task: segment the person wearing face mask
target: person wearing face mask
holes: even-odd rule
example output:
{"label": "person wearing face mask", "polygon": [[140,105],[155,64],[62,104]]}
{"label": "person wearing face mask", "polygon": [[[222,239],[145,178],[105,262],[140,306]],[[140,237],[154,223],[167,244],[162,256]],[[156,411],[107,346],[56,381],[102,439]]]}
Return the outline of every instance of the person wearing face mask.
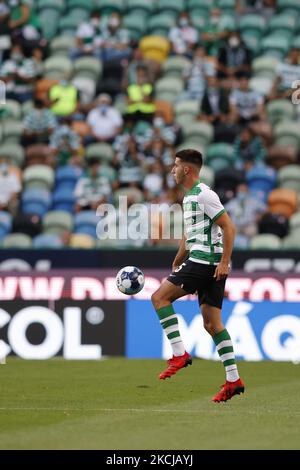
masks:
{"label": "person wearing face mask", "polygon": [[98,10],[94,10],[91,14],[90,20],[80,23],[77,29],[76,34],[76,44],[75,48],[71,49],[70,54],[71,59],[75,59],[83,55],[88,55],[92,54],[97,55],[98,51],[98,47],[101,46],[101,41],[100,39],[102,24],[100,12]]}
{"label": "person wearing face mask", "polygon": [[78,106],[78,92],[74,85],[70,81],[70,77],[69,73],[66,73],[59,83],[51,87],[49,91],[49,98],[48,105],[51,106],[51,111],[59,118],[72,115],[77,110]]}
{"label": "person wearing face mask", "polygon": [[3,156],[0,156],[0,210],[6,210],[10,212],[14,213],[17,207],[18,199],[18,194],[20,193],[21,189],[20,179],[18,178],[17,174],[8,162],[7,158]]}
{"label": "person wearing face mask", "polygon": [[112,105],[111,98],[108,94],[102,93],[96,101],[96,107],[90,111],[87,117],[87,122],[91,129],[91,134],[85,138],[85,145],[96,142],[107,142],[111,143],[120,132],[123,124],[123,120],[119,111]]}
{"label": "person wearing face mask", "polygon": [[7,98],[16,100],[22,103],[32,99],[34,83],[38,74],[37,68],[33,59],[25,57],[22,47],[17,44],[12,47],[10,57],[2,65],[0,69],[0,79],[6,83],[6,94]]}
{"label": "person wearing face mask", "polygon": [[226,29],[227,28],[226,24],[222,19],[221,14],[221,10],[217,8],[212,8],[211,13],[210,19],[205,27],[201,36],[201,38],[207,50],[209,55],[216,56],[222,40],[226,38],[228,33]]}
{"label": "person wearing face mask", "polygon": [[121,18],[118,12],[113,12],[109,18],[106,25],[101,32],[101,58],[104,63],[109,61],[127,59],[131,56],[131,50],[129,46],[130,40],[129,31],[121,26]]}
{"label": "person wearing face mask", "polygon": [[234,79],[235,74],[242,72],[250,72],[251,68],[251,53],[242,40],[239,31],[231,31],[225,44],[225,45],[220,48],[218,54],[218,78],[223,79],[225,78]]}
{"label": "person wearing face mask", "polygon": [[246,242],[249,242],[252,237],[257,234],[258,229],[257,225],[261,217],[266,211],[266,206],[262,201],[257,199],[250,194],[246,183],[242,183],[237,186],[235,197],[228,202],[225,207],[236,228],[238,237],[244,238]]}
{"label": "person wearing face mask", "polygon": [[170,29],[169,35],[169,39],[172,44],[172,52],[175,54],[185,55],[192,58],[192,50],[198,39],[198,33],[196,29],[190,24],[190,20],[189,16],[187,12],[182,12],[179,17],[178,24]]}
{"label": "person wearing face mask", "polygon": [[11,47],[11,43],[9,23],[10,9],[5,0],[0,0],[0,65],[2,62],[2,60],[7,58],[7,53]]}

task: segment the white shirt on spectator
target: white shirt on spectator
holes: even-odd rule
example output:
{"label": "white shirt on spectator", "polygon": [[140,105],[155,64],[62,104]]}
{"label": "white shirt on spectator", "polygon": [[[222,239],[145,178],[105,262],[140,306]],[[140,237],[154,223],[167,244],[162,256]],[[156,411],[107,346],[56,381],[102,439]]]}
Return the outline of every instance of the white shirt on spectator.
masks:
{"label": "white shirt on spectator", "polygon": [[20,182],[16,174],[12,173],[8,173],[6,174],[0,174],[0,189],[1,187],[0,196],[0,204],[4,205],[8,204],[13,194],[18,193],[21,191],[21,187]]}
{"label": "white shirt on spectator", "polygon": [[248,119],[255,115],[257,108],[257,106],[263,103],[263,98],[260,94],[255,91],[250,90],[246,91],[241,90],[237,89],[233,90],[230,96],[230,103],[238,108],[239,115],[243,118]]}
{"label": "white shirt on spectator", "polygon": [[93,132],[98,138],[103,139],[108,139],[112,137],[116,134],[118,128],[122,126],[123,122],[122,116],[118,110],[112,107],[107,107],[105,111],[100,112],[102,111],[98,108],[94,109],[90,111],[87,117],[87,121],[91,128]]}

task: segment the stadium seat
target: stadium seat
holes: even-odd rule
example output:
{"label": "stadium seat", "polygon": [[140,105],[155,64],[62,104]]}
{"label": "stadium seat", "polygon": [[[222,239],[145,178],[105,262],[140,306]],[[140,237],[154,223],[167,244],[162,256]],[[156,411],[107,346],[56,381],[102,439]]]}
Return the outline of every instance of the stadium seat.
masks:
{"label": "stadium seat", "polygon": [[289,14],[294,14],[297,16],[299,13],[300,15],[300,5],[298,0],[277,0],[276,5],[279,11],[282,12]]}
{"label": "stadium seat", "polygon": [[122,13],[125,7],[125,1],[123,0],[94,0],[94,8],[96,9],[100,9],[102,15],[106,16],[111,14],[113,12],[117,12]]}
{"label": "stadium seat", "polygon": [[276,36],[278,35],[274,33],[267,36],[262,39],[260,51],[264,54],[277,58],[281,61],[287,53],[289,49],[291,44],[291,40],[289,38],[281,36]]}
{"label": "stadium seat", "polygon": [[23,233],[14,233],[6,236],[2,244],[3,248],[10,249],[27,249],[32,247],[32,241],[30,236]]}
{"label": "stadium seat", "polygon": [[174,26],[176,23],[176,13],[172,14],[170,11],[168,14],[164,13],[159,14],[155,14],[148,19],[147,29],[149,35],[168,37],[169,32],[170,28]]}
{"label": "stadium seat", "polygon": [[19,102],[11,99],[7,99],[5,103],[5,105],[0,104],[0,110],[6,111],[5,112],[4,119],[9,118],[7,119],[12,118],[17,120],[21,119],[22,110]]}
{"label": "stadium seat", "polygon": [[286,249],[287,250],[300,250],[300,240],[299,233],[295,233],[297,234],[291,234],[286,237],[282,240],[282,248]]}
{"label": "stadium seat", "polygon": [[35,214],[39,216],[39,217],[43,217],[48,210],[50,209],[52,200],[50,192],[45,189],[35,188],[30,188],[32,189],[27,189],[23,192],[22,197],[22,212],[25,214]]}
{"label": "stadium seat", "polygon": [[116,204],[118,204],[119,198],[123,196],[130,197],[135,203],[139,203],[143,202],[144,197],[143,196],[143,192],[137,188],[131,187],[125,187],[120,189],[119,189],[114,192],[114,200]]}
{"label": "stadium seat", "polygon": [[163,63],[162,68],[164,78],[168,77],[173,77],[181,79],[183,78],[183,75],[186,69],[191,65],[191,61],[185,57],[175,55],[175,56],[168,57],[168,59]]}
{"label": "stadium seat", "polygon": [[17,166],[21,168],[24,162],[24,149],[19,144],[15,143],[1,143],[0,146],[0,156],[8,158],[12,164]]}
{"label": "stadium seat", "polygon": [[43,226],[43,232],[48,234],[48,233],[52,234],[61,235],[64,231],[72,232],[73,226],[73,216],[69,213],[65,211],[49,211],[44,217],[42,222]]}
{"label": "stadium seat", "polygon": [[258,92],[259,94],[264,96],[267,97],[270,93],[272,89],[273,84],[273,80],[267,77],[253,76],[255,77],[250,78],[249,83],[249,88],[254,91]]}
{"label": "stadium seat", "polygon": [[44,78],[51,79],[60,80],[58,79],[64,78],[67,73],[69,74],[72,72],[73,66],[72,61],[67,57],[62,56],[58,55],[59,56],[51,56],[45,60],[44,65]]}
{"label": "stadium seat", "polygon": [[152,60],[159,63],[163,63],[165,61],[170,50],[170,43],[165,37],[155,36],[144,36],[139,43],[139,47],[142,52],[143,58],[146,60]]}
{"label": "stadium seat", "polygon": [[76,16],[64,16],[59,19],[58,26],[59,34],[62,35],[75,36],[78,27],[81,22],[81,21],[80,17]]}
{"label": "stadium seat", "polygon": [[297,151],[294,147],[290,146],[276,145],[277,144],[268,147],[268,152],[266,158],[266,163],[271,166],[275,169],[278,170],[281,168],[291,164],[296,163],[298,158]]}
{"label": "stadium seat", "polygon": [[274,80],[276,76],[276,69],[278,62],[278,58],[265,56],[260,56],[256,58],[255,58],[252,63],[252,68],[254,72],[255,77],[262,77],[269,78],[272,80]]}
{"label": "stadium seat", "polygon": [[213,138],[213,127],[211,124],[204,122],[200,122],[196,121],[198,122],[187,123],[187,125],[183,128],[183,132],[185,141],[193,142],[193,143],[206,148],[211,142]]}
{"label": "stadium seat", "polygon": [[262,15],[256,14],[252,14],[248,13],[250,14],[245,14],[240,16],[238,26],[239,24],[239,29],[242,35],[245,33],[251,33],[258,34],[259,37],[263,34],[266,27],[266,22]]}
{"label": "stadium seat", "polygon": [[213,169],[206,165],[203,165],[200,171],[199,177],[201,182],[212,188],[213,188],[214,184],[215,177]]}
{"label": "stadium seat", "polygon": [[43,36],[48,40],[53,38],[56,34],[58,26],[58,22],[61,15],[65,7],[64,0],[39,0],[37,8],[39,15],[39,20]]}
{"label": "stadium seat", "polygon": [[74,77],[71,81],[71,82],[74,86],[80,93],[80,100],[82,104],[87,105],[85,104],[89,104],[94,100],[96,92],[97,82],[97,81],[93,79],[86,76],[82,76],[79,74]]}
{"label": "stadium seat", "polygon": [[155,99],[154,102],[156,109],[155,114],[157,115],[158,114],[164,118],[166,124],[172,124],[173,122],[174,117],[173,112],[173,107],[171,102],[159,100]]}
{"label": "stadium seat", "polygon": [[300,150],[300,123],[292,121],[284,120],[275,126],[274,131],[275,143],[282,146],[289,146],[289,145],[293,146],[296,150]]}
{"label": "stadium seat", "polygon": [[89,18],[91,12],[93,8],[93,2],[88,2],[85,0],[67,0],[66,5],[67,9],[67,13],[72,15],[73,16],[79,15],[78,16],[82,15],[83,21],[84,21],[88,18]]}
{"label": "stadium seat", "polygon": [[93,144],[90,144],[86,149],[86,157],[88,161],[91,158],[97,158],[103,162],[110,163],[112,161],[114,154],[112,147],[110,144],[102,143],[97,143]]}
{"label": "stadium seat", "polygon": [[167,77],[165,78],[158,79],[155,85],[155,94],[158,100],[158,96],[160,96],[164,93],[170,93],[174,95],[175,100],[182,91],[184,85],[183,80],[173,77],[171,78]]}
{"label": "stadium seat", "polygon": [[53,195],[53,210],[58,210],[73,213],[75,205],[75,198],[72,190],[64,188],[60,188],[55,191]]}
{"label": "stadium seat", "polygon": [[69,165],[65,165],[67,166],[60,167],[56,170],[55,179],[55,186],[56,190],[66,190],[73,191],[79,178],[81,177],[83,173],[82,169],[79,168],[74,166]]}
{"label": "stadium seat", "polygon": [[250,242],[250,247],[251,249],[262,250],[277,250],[281,248],[281,239],[277,236],[273,234],[260,234],[253,237]]}
{"label": "stadium seat", "polygon": [[276,183],[276,173],[273,168],[260,164],[255,166],[247,172],[246,177],[247,182],[250,190],[253,194],[257,194],[262,193],[266,195],[275,187]]}
{"label": "stadium seat", "polygon": [[283,188],[292,189],[300,193],[300,169],[299,165],[288,165],[281,168],[278,172],[278,180],[279,186]]}
{"label": "stadium seat", "polygon": [[95,58],[86,56],[88,57],[81,57],[74,61],[74,76],[76,77],[80,77],[89,78],[97,82],[101,75],[102,71],[102,64],[100,60],[100,59]]}
{"label": "stadium seat", "polygon": [[289,219],[285,216],[281,214],[271,213],[265,213],[261,218],[258,223],[259,233],[263,234],[264,233],[273,234],[281,238],[287,236],[289,228]]}
{"label": "stadium seat", "polygon": [[163,13],[167,13],[165,14],[172,13],[170,14],[176,13],[177,15],[185,9],[185,1],[183,0],[176,0],[176,2],[173,0],[158,0],[156,7],[157,9],[158,14]]}
{"label": "stadium seat", "polygon": [[188,121],[194,120],[197,116],[199,113],[199,103],[195,100],[184,100],[176,103],[174,107],[176,118],[176,122],[182,123],[181,122],[185,123]]}
{"label": "stadium seat", "polygon": [[143,35],[143,34],[147,27],[147,13],[145,14],[141,14],[138,10],[137,12],[133,11],[128,15],[124,16],[122,24],[124,28],[128,29],[130,36],[131,40],[138,41],[140,40]]}
{"label": "stadium seat", "polygon": [[95,211],[82,211],[75,215],[74,220],[74,231],[75,233],[86,234],[93,238],[97,238],[96,228],[99,221],[99,217],[95,215]]}
{"label": "stadium seat", "polygon": [[33,248],[38,249],[58,249],[63,247],[63,244],[61,239],[58,235],[52,234],[40,234],[33,239]]}
{"label": "stadium seat", "polygon": [[214,0],[187,0],[187,8],[190,14],[191,18],[195,15],[209,16],[210,12],[210,11],[214,6]]}
{"label": "stadium seat", "polygon": [[69,54],[70,49],[74,48],[76,43],[75,38],[76,37],[68,36],[57,36],[51,41],[50,46],[51,55],[58,56],[68,56]]}
{"label": "stadium seat", "polygon": [[22,135],[23,129],[23,125],[22,121],[20,121],[9,119],[11,120],[5,120],[2,125],[3,136],[2,137],[2,141],[4,144],[9,143],[19,143],[20,140]]}
{"label": "stadium seat", "polygon": [[0,243],[6,235],[11,231],[12,225],[12,215],[8,212],[4,211],[0,211]]}
{"label": "stadium seat", "polygon": [[268,29],[271,34],[275,34],[278,36],[290,38],[292,37],[296,29],[297,23],[297,17],[294,15],[284,13],[275,15],[269,20],[268,25]]}
{"label": "stadium seat", "polygon": [[72,234],[70,241],[70,245],[69,243],[70,248],[85,249],[90,249],[95,248],[96,244],[96,243],[95,239],[90,236],[86,234]]}
{"label": "stadium seat", "polygon": [[147,2],[144,1],[146,0],[127,0],[126,4],[127,6],[127,12],[130,13],[134,12],[136,14],[142,14],[147,15],[147,16],[153,12],[155,3],[155,0],[147,0]]}
{"label": "stadium seat", "polygon": [[295,235],[297,234],[299,238],[299,245],[300,243],[300,212],[297,212],[293,215],[292,215],[289,222],[290,222],[290,233],[291,235]]}
{"label": "stadium seat", "polygon": [[50,191],[52,189],[54,182],[54,170],[49,167],[45,165],[32,165],[24,170],[23,177],[24,183],[26,189],[33,188],[43,188]]}
{"label": "stadium seat", "polygon": [[91,129],[89,125],[84,121],[73,121],[71,125],[72,130],[73,130],[82,138],[87,136],[91,134]]}
{"label": "stadium seat", "polygon": [[268,197],[268,203],[270,212],[275,213],[282,214],[289,218],[297,211],[298,201],[298,195],[296,191],[290,189],[282,188],[278,188],[271,191]]}
{"label": "stadium seat", "polygon": [[213,169],[215,173],[228,167],[233,165],[233,149],[231,145],[226,143],[216,143],[210,145],[207,151],[206,157],[205,161],[208,166]]}
{"label": "stadium seat", "polygon": [[54,153],[50,147],[44,144],[34,144],[26,147],[26,167],[34,165],[46,165],[51,167],[55,167],[56,161],[56,157]]}
{"label": "stadium seat", "polygon": [[277,99],[271,101],[266,105],[267,117],[272,126],[274,126],[283,120],[294,120],[295,111],[294,107],[291,101],[283,99]]}

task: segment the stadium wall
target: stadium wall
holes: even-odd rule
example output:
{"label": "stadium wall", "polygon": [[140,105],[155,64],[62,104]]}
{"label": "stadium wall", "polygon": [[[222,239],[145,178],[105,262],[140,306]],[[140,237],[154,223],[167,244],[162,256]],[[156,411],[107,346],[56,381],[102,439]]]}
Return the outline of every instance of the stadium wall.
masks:
{"label": "stadium wall", "polygon": [[[52,270],[48,272],[6,273],[0,276],[0,358],[9,354],[13,354],[25,359],[47,359],[59,355],[67,359],[99,359],[106,356],[125,356],[129,358],[169,358],[170,351],[149,299],[151,294],[168,274],[169,270],[145,269],[146,279],[145,288],[134,297],[123,296],[115,286],[115,269],[95,270]],[[272,272],[253,273],[233,272],[227,282],[223,313],[225,324],[230,331],[238,359],[252,361],[268,360],[300,362],[300,275],[296,273],[285,275]],[[183,337],[188,349],[194,356],[207,359],[218,359],[213,342],[203,328],[198,304],[193,295],[175,303],[175,309],[178,313]]]}

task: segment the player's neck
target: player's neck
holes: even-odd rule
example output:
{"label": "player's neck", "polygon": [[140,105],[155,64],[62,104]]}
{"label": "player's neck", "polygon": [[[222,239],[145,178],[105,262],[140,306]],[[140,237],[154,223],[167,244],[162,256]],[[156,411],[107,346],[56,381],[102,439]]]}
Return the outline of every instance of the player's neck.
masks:
{"label": "player's neck", "polygon": [[194,185],[198,182],[199,182],[199,176],[191,176],[190,178],[185,181],[183,185],[185,190],[188,191],[193,188]]}

